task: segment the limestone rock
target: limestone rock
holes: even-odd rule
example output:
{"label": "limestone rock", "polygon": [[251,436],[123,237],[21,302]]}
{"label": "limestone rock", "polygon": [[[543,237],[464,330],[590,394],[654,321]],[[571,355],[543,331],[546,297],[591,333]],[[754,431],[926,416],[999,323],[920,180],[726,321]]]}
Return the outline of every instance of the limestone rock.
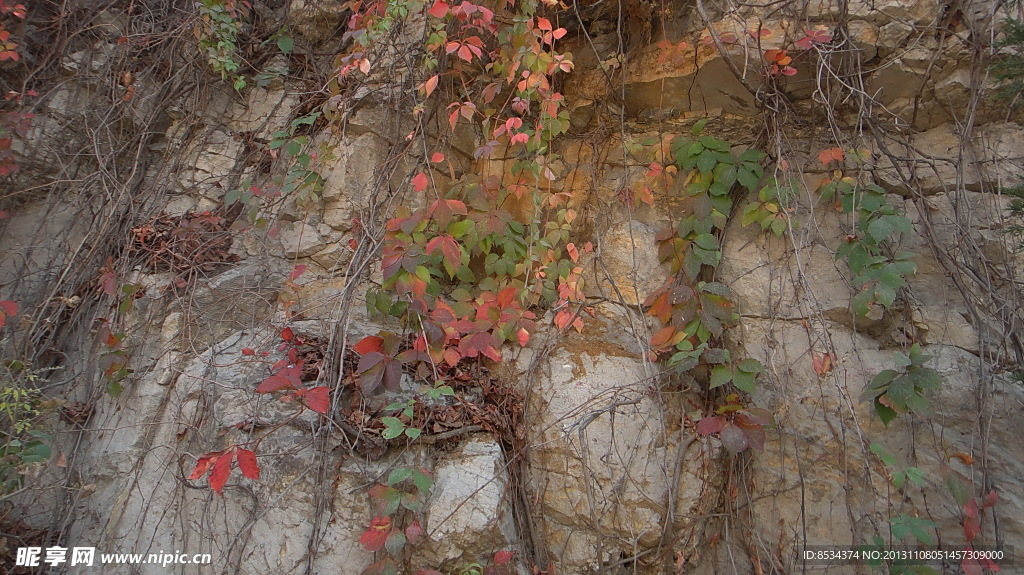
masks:
{"label": "limestone rock", "polygon": [[[608,345],[591,350],[582,338],[574,338],[533,366],[540,375],[533,383],[527,413],[529,425],[531,491],[540,501],[534,512],[539,519],[545,547],[557,560],[561,572],[584,572],[618,554],[657,545],[662,536],[671,480],[677,476],[675,529],[689,530],[689,517],[702,515],[713,502],[700,497],[700,486],[716,466],[698,447],[683,458],[678,477],[673,463],[687,443],[680,443],[677,413],[647,392],[651,384],[651,365],[622,348]],[[590,329],[616,331],[614,323],[595,328],[599,322],[591,321]],[[528,365],[535,356],[527,351],[520,359],[520,366]],[[598,539],[602,540],[604,557],[597,556]]]}
{"label": "limestone rock", "polygon": [[594,270],[584,285],[595,285],[597,291],[607,297],[617,300],[620,294],[626,304],[633,305],[641,303],[668,278],[668,270],[660,266],[657,255],[656,232],[650,225],[634,220],[613,226],[602,235],[599,255],[600,261],[583,267],[587,270]]}
{"label": "limestone rock", "polygon": [[282,226],[279,236],[279,241],[287,256],[300,258],[309,257],[324,249],[328,244],[328,239],[321,235],[317,227],[310,225],[304,225],[301,221],[290,225]]}
{"label": "limestone rock", "polygon": [[432,535],[431,552],[435,564],[483,563],[499,550],[516,548],[518,542],[507,494],[508,478],[501,448],[493,439],[475,438],[463,443],[447,459],[436,464],[434,482],[426,512],[426,530]]}

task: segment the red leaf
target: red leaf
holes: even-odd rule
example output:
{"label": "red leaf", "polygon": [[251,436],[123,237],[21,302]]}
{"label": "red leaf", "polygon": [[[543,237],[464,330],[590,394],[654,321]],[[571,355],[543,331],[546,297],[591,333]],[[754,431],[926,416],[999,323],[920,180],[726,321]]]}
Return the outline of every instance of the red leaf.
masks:
{"label": "red leaf", "polygon": [[292,272],[290,273],[289,278],[290,281],[293,281],[299,277],[304,273],[307,268],[306,264],[300,264],[295,266]]}
{"label": "red leaf", "polygon": [[197,462],[195,467],[188,479],[193,480],[199,479],[207,474],[210,469],[217,460],[223,453],[223,451],[219,451],[217,452],[212,452],[202,455]]}
{"label": "red leaf", "polygon": [[529,341],[530,337],[530,333],[526,329],[521,327],[517,333],[517,340],[521,347],[525,347]]}
{"label": "red leaf", "polygon": [[426,253],[431,256],[439,249],[441,250],[443,259],[447,270],[450,276],[454,276],[455,271],[461,266],[462,258],[462,252],[459,245],[452,236],[444,234],[432,239],[426,246]]}
{"label": "red leaf", "polygon": [[230,474],[231,464],[235,454],[234,449],[223,456],[219,457],[213,467],[209,477],[209,484],[212,489],[219,494],[222,494],[222,490]]}
{"label": "red leaf", "polygon": [[369,528],[362,535],[358,541],[369,551],[375,552],[382,549],[392,528],[392,522],[390,517],[374,517]]}
{"label": "red leaf", "polygon": [[297,389],[301,387],[301,364],[283,368],[275,374],[268,377],[256,387],[256,393],[271,393],[285,389]]}
{"label": "red leaf", "polygon": [[432,16],[436,18],[444,18],[447,14],[449,10],[450,6],[442,0],[437,0],[429,10],[428,13]]}
{"label": "red leaf", "polygon": [[313,388],[308,391],[305,397],[306,404],[314,411],[326,415],[329,410],[329,389],[324,386],[319,386]]}
{"label": "red leaf", "polygon": [[411,183],[413,187],[416,192],[422,192],[426,188],[429,181],[428,177],[426,173],[421,172],[412,178]]}
{"label": "red leaf", "polygon": [[255,355],[255,351],[253,349],[249,348],[242,348],[241,352],[243,356],[253,356]]}
{"label": "red leaf", "polygon": [[260,470],[254,452],[250,450],[241,448],[236,448],[237,460],[238,466],[244,477],[255,480],[258,480],[260,476]]}
{"label": "red leaf", "polygon": [[290,381],[286,378],[280,375],[271,375],[260,383],[256,388],[256,392],[261,394],[270,393],[293,387]]}
{"label": "red leaf", "polygon": [[501,550],[495,553],[494,560],[495,565],[503,565],[507,563],[511,560],[514,555],[514,552],[505,550]]}
{"label": "red leaf", "polygon": [[383,351],[383,339],[377,336],[367,336],[353,346],[353,350],[359,354],[364,355],[370,352],[379,352]]}
{"label": "red leaf", "polygon": [[0,303],[0,310],[9,317],[12,316],[16,316],[18,313],[18,304],[12,301],[8,300],[2,300]]}
{"label": "red leaf", "polygon": [[552,31],[552,25],[548,19],[542,17],[537,19],[537,28],[543,31]]}
{"label": "red leaf", "polygon": [[282,330],[280,334],[282,338],[285,342],[291,342],[294,338],[294,333],[290,327],[287,327]]}
{"label": "red leaf", "polygon": [[438,163],[444,161],[445,157],[444,153],[437,152],[431,155],[431,162],[434,163]]}

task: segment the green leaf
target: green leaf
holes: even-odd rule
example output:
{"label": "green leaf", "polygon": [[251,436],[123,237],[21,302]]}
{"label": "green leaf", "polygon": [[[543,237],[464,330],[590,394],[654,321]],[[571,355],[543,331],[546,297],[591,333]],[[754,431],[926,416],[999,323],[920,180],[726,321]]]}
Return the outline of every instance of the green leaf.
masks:
{"label": "green leaf", "polygon": [[876,396],[874,403],[876,413],[878,414],[883,424],[887,426],[890,422],[896,418],[897,413],[889,407],[882,404]]}
{"label": "green leaf", "polygon": [[230,206],[234,204],[241,197],[242,191],[241,189],[232,189],[227,192],[224,197],[224,202],[225,206]]}
{"label": "green leaf", "polygon": [[416,468],[413,472],[412,479],[413,483],[422,494],[425,495],[429,492],[433,484],[433,481],[430,475]]}
{"label": "green leaf", "polygon": [[887,451],[884,447],[877,443],[871,443],[869,449],[883,461],[886,465],[891,466],[896,465],[896,459],[894,455]]}
{"label": "green leaf", "polygon": [[763,364],[758,360],[753,358],[746,358],[739,362],[738,367],[741,372],[756,374],[764,371]]}
{"label": "green leaf", "polygon": [[903,514],[889,520],[892,527],[893,536],[899,539],[903,539],[909,536],[913,536],[917,541],[926,545],[933,545],[933,539],[929,530],[938,528],[937,524],[922,518],[909,516]]}
{"label": "green leaf", "polygon": [[912,396],[917,395],[912,382],[905,376],[900,376],[893,381],[887,389],[886,394],[892,404],[897,408],[905,409]]}
{"label": "green leaf", "polygon": [[731,367],[727,365],[718,365],[712,369],[710,381],[710,388],[713,389],[729,383],[732,379],[733,375]]}
{"label": "green leaf", "polygon": [[748,393],[753,393],[756,388],[756,374],[737,370],[733,372],[733,384],[739,389]]}
{"label": "green leaf", "polygon": [[742,153],[739,157],[739,161],[746,163],[756,163],[758,164],[764,159],[765,155],[764,153],[758,150],[754,149],[748,149]]}
{"label": "green leaf", "polygon": [[286,55],[290,53],[294,46],[294,42],[291,37],[282,35],[278,37],[277,44],[278,47],[281,52]]}
{"label": "green leaf", "polygon": [[390,473],[386,482],[387,486],[394,486],[412,476],[413,469],[409,467],[400,467],[395,469]]}
{"label": "green leaf", "polygon": [[700,118],[691,128],[691,134],[696,137],[700,134],[708,122],[708,118]]}
{"label": "green leaf", "polygon": [[718,162],[717,158],[714,152],[710,150],[706,150],[697,157],[696,165],[702,175],[710,174]]}
{"label": "green leaf", "polygon": [[916,467],[908,467],[905,471],[907,478],[915,484],[921,487],[925,487],[926,483],[925,476],[923,471]]}
{"label": "green leaf", "polygon": [[757,185],[763,175],[763,169],[758,165],[744,164],[739,167],[737,173],[737,179],[742,186],[749,190],[753,190]]}
{"label": "green leaf", "polygon": [[718,240],[713,234],[700,234],[693,239],[694,243],[705,250],[717,251],[719,248]]}

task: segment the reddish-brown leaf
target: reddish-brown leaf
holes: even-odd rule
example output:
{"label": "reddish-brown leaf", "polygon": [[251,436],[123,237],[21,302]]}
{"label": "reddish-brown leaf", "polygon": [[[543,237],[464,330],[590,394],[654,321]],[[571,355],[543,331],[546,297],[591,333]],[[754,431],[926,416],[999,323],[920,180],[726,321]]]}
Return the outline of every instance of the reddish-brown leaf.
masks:
{"label": "reddish-brown leaf", "polygon": [[725,422],[722,418],[715,416],[702,418],[697,425],[697,432],[703,435],[709,435],[718,433],[723,429]]}
{"label": "reddish-brown leaf", "polygon": [[414,520],[406,527],[405,534],[407,538],[410,543],[416,543],[421,536],[423,535],[424,531],[421,526],[418,520]]}
{"label": "reddish-brown leaf", "polygon": [[497,565],[503,565],[507,563],[511,560],[514,555],[514,552],[506,550],[501,550],[496,552],[494,556],[494,563]]}
{"label": "reddish-brown leaf", "polygon": [[258,480],[260,476],[260,469],[255,454],[252,450],[241,448],[236,448],[236,453],[238,466],[244,477],[255,480]]}
{"label": "reddish-brown leaf", "polygon": [[280,334],[282,338],[286,342],[291,342],[294,338],[294,333],[290,327],[287,327],[282,330]]}
{"label": "reddish-brown leaf", "polygon": [[672,316],[672,305],[669,290],[663,290],[650,305],[650,309],[647,312],[649,316],[655,317],[664,323],[668,323]]}
{"label": "reddish-brown leaf", "polygon": [[242,348],[241,352],[243,356],[253,356],[255,355],[255,351],[253,349],[249,348]]}

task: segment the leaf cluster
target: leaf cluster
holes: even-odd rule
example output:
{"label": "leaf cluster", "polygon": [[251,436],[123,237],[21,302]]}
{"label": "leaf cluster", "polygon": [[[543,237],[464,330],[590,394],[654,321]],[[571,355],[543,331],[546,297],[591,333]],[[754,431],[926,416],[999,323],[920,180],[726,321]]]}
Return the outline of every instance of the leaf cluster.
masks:
{"label": "leaf cluster", "polygon": [[930,412],[930,402],[923,396],[926,389],[938,389],[942,383],[942,377],[936,370],[923,366],[932,357],[924,354],[919,344],[914,344],[907,353],[895,352],[894,359],[897,369],[888,369],[881,372],[866,386],[861,396],[861,401],[872,401],[876,412],[884,424],[888,425],[900,413],[914,412],[923,416]]}
{"label": "leaf cluster", "polygon": [[885,191],[877,185],[860,186],[851,177],[840,177],[824,183],[820,189],[822,199],[827,201],[836,198],[843,213],[853,214],[857,216],[856,232],[847,236],[836,251],[836,259],[844,258],[854,275],[853,285],[859,290],[850,303],[858,316],[865,317],[879,306],[888,310],[894,303],[899,289],[906,285],[906,278],[914,274],[917,268],[912,252],[897,252],[892,255],[892,247],[895,243],[899,233],[909,233],[912,229],[910,220],[887,201]]}

